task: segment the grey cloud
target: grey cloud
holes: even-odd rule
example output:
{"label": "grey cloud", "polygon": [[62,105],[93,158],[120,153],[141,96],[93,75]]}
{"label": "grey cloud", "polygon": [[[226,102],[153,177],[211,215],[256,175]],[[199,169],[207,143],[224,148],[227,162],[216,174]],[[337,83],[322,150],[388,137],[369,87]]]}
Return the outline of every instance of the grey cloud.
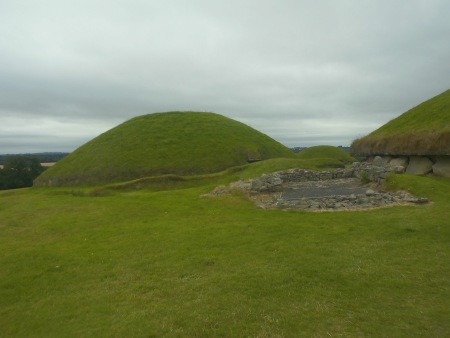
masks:
{"label": "grey cloud", "polygon": [[[244,122],[289,145],[300,145],[316,143],[346,144],[379,126],[419,103],[449,88],[450,26],[446,13],[450,13],[450,4],[446,0],[377,2],[351,0],[339,2],[325,1],[229,1],[225,2],[168,0],[164,1],[82,0],[74,2],[47,0],[32,2],[21,0],[3,0],[0,4],[0,114],[3,126],[14,134],[0,140],[0,148],[6,151],[23,142],[22,130],[14,125],[5,125],[14,117],[39,128],[37,134],[55,138],[55,131],[39,122],[43,118],[66,124],[68,130],[93,125],[98,129],[88,128],[91,138],[102,132],[104,128],[137,115],[161,111],[180,110],[213,111]],[[30,139],[30,146],[40,143],[53,149],[52,142],[45,143],[42,138]],[[74,139],[66,144],[72,150],[79,145]]]}

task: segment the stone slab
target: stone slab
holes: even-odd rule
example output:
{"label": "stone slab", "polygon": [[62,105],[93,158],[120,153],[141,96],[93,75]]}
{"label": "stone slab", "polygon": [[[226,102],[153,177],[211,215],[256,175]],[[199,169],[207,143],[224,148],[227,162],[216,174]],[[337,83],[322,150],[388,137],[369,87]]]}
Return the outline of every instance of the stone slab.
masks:
{"label": "stone slab", "polygon": [[433,169],[433,163],[429,158],[420,156],[412,156],[411,158],[410,156],[409,164],[406,170],[406,174],[415,175],[425,175],[431,173]]}
{"label": "stone slab", "polygon": [[437,176],[448,177],[450,178],[450,156],[444,156],[440,157],[435,157],[436,162],[433,166],[433,174]]}

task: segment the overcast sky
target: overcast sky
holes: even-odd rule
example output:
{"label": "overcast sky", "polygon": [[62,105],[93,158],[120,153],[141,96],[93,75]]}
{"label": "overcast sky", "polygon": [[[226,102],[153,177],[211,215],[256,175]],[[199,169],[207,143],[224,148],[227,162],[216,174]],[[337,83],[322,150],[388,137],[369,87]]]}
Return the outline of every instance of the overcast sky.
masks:
{"label": "overcast sky", "polygon": [[135,116],[162,111],[212,111],[245,123],[288,146],[308,146],[320,144],[349,145],[353,139],[363,136],[416,105],[450,88],[450,0],[444,0],[202,0],[0,0],[0,154],[49,151],[72,151],[92,138]]}

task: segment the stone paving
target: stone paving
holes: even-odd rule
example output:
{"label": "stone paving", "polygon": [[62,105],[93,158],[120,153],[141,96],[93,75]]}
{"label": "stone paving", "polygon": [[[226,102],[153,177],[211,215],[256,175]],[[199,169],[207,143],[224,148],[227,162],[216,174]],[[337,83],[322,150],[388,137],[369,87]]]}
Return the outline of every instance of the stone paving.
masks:
{"label": "stone paving", "polygon": [[340,195],[341,196],[346,196],[354,194],[365,194],[368,188],[363,186],[362,185],[360,180],[355,178],[349,178],[345,179],[338,179],[323,181],[295,182],[291,182],[283,191],[281,195],[281,200],[292,200],[306,198],[312,198],[332,196]]}

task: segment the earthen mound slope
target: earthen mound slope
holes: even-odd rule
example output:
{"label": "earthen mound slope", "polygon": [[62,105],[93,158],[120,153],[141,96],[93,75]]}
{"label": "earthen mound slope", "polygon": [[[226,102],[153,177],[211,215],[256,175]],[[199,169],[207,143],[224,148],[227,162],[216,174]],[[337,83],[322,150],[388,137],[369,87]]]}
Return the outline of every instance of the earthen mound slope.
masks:
{"label": "earthen mound slope", "polygon": [[128,181],[145,177],[171,174],[184,176],[214,173],[231,167],[245,164],[249,162],[280,157],[294,157],[294,152],[266,135],[242,123],[214,113],[192,112],[169,112],[150,114],[134,118],[104,133],[82,146],[38,177],[35,182],[35,186],[76,186],[95,185]]}

